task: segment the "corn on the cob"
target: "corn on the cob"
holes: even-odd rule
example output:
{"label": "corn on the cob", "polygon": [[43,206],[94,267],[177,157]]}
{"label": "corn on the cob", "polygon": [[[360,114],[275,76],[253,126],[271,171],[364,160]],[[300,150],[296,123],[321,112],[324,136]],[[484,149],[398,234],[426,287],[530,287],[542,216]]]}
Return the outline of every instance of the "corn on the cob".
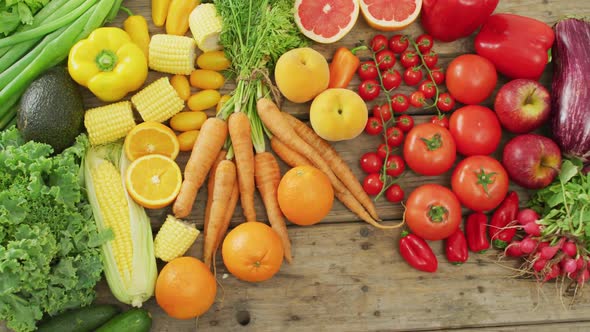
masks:
{"label": "corn on the cob", "polygon": [[191,13],[189,17],[189,27],[198,47],[204,52],[208,52],[222,49],[219,43],[219,38],[222,28],[222,21],[220,16],[218,15],[214,4],[208,3],[198,5]]}
{"label": "corn on the cob", "polygon": [[196,47],[195,40],[189,37],[163,34],[158,34],[152,36],[149,46],[149,68],[159,72],[188,75],[194,70],[196,55]]}
{"label": "corn on the cob", "polygon": [[140,91],[131,98],[131,101],[140,114],[144,121],[149,121],[164,122],[179,112],[184,108],[184,102],[179,96],[167,77],[162,77],[149,85]]}
{"label": "corn on the cob", "polygon": [[185,254],[186,252],[195,241],[199,234],[199,230],[193,225],[184,222],[169,214],[155,238],[154,245],[155,256],[166,262],[170,261]]}
{"label": "corn on the cob", "polygon": [[108,105],[87,110],[85,114],[84,123],[89,135],[89,139],[92,145],[98,145],[113,142],[121,138],[126,136],[129,131],[136,125],[133,115],[131,104],[128,100]]}

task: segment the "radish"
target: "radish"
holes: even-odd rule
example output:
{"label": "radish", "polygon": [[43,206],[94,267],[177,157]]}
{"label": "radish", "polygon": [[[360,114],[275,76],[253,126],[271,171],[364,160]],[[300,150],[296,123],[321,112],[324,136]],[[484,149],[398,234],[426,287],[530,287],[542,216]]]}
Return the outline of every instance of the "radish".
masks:
{"label": "radish", "polygon": [[564,243],[561,249],[565,254],[571,257],[574,257],[577,253],[577,248],[576,244],[572,241],[568,241]]}
{"label": "radish", "polygon": [[525,225],[529,223],[533,222],[539,219],[539,215],[533,210],[529,208],[525,209],[523,209],[518,212],[517,217],[517,222],[522,225]]}
{"label": "radish", "polygon": [[533,270],[537,271],[535,272],[539,272],[541,271],[545,268],[547,264],[547,260],[545,259],[539,258],[535,260],[533,264]]}
{"label": "radish", "polygon": [[577,269],[580,270],[585,269],[585,265],[586,263],[584,258],[582,257],[584,256],[579,256],[576,260]]}
{"label": "radish", "polygon": [[551,270],[545,275],[544,280],[544,281],[548,281],[553,279],[559,276],[561,270],[558,264],[555,264],[551,266]]}
{"label": "radish", "polygon": [[562,267],[563,271],[569,275],[574,273],[577,271],[577,267],[576,260],[571,258],[572,257],[566,257],[561,261],[562,263]]}
{"label": "radish", "polygon": [[584,284],[590,277],[590,271],[589,271],[586,269],[582,270],[581,271],[578,275],[577,280],[578,284]]}
{"label": "radish", "polygon": [[540,236],[541,234],[541,226],[535,222],[529,222],[523,226],[523,230],[529,235],[534,236]]}
{"label": "radish", "polygon": [[540,251],[540,257],[547,260],[552,259],[558,251],[559,250],[559,246],[557,245],[553,246],[551,246],[543,247]]}
{"label": "radish", "polygon": [[505,254],[510,257],[520,257],[524,254],[523,253],[521,249],[521,242],[517,241],[513,241],[506,247],[505,252]]}
{"label": "radish", "polygon": [[521,250],[523,254],[529,254],[533,252],[537,246],[537,241],[533,239],[530,237],[525,237],[520,243],[520,250]]}

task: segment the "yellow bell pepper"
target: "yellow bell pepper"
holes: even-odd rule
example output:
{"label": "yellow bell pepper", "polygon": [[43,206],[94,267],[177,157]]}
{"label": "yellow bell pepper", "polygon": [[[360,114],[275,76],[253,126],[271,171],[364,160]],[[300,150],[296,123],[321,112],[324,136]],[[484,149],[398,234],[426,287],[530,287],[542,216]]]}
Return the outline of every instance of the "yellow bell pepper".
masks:
{"label": "yellow bell pepper", "polygon": [[88,88],[96,97],[105,102],[113,102],[121,99],[131,92],[140,88],[147,78],[148,68],[146,57],[140,47],[135,44],[123,29],[111,27],[103,27],[95,30],[85,39],[78,42],[71,48],[68,59],[68,70],[71,77],[79,84]]}

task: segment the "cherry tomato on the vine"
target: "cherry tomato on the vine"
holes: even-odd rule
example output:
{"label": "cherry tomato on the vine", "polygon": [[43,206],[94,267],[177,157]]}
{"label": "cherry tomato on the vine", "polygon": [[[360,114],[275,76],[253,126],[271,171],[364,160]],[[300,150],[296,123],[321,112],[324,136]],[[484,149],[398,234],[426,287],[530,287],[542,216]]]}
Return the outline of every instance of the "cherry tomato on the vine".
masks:
{"label": "cherry tomato on the vine", "polygon": [[370,135],[377,135],[381,133],[383,129],[383,125],[381,121],[375,117],[369,117],[367,121],[367,123],[365,127],[365,132]]}
{"label": "cherry tomato on the vine", "polygon": [[383,182],[380,178],[380,174],[378,173],[371,173],[366,176],[363,181],[363,188],[368,195],[376,195],[380,193],[383,187]]}
{"label": "cherry tomato on the vine", "polygon": [[439,67],[433,67],[435,68],[431,68],[431,74],[434,81],[437,85],[440,85],[444,83],[445,79],[445,75],[443,70]]}
{"label": "cherry tomato on the vine", "polygon": [[375,105],[375,107],[373,107],[373,116],[384,123],[388,121],[392,118],[392,111],[390,105],[387,103],[380,105]]}
{"label": "cherry tomato on the vine", "polygon": [[448,112],[452,110],[453,109],[455,105],[455,101],[453,97],[448,93],[441,93],[439,96],[437,103],[437,106],[441,112]]}
{"label": "cherry tomato on the vine", "polygon": [[385,192],[385,196],[387,200],[393,203],[397,203],[400,202],[404,199],[405,195],[405,194],[402,188],[397,184],[392,184]]}
{"label": "cherry tomato on the vine", "polygon": [[387,159],[385,164],[386,166],[386,174],[394,177],[398,177],[399,176],[404,172],[405,168],[405,163],[403,159],[400,155],[390,155]]}
{"label": "cherry tomato on the vine", "polygon": [[365,61],[360,63],[357,73],[359,77],[362,81],[367,80],[374,80],[378,78],[378,71],[376,66],[373,60],[368,60],[370,61]]}
{"label": "cherry tomato on the vine", "polygon": [[376,57],[375,57],[378,67],[381,71],[385,71],[391,68],[395,65],[396,61],[395,55],[392,51],[388,49],[384,49],[376,54]]}
{"label": "cherry tomato on the vine", "polygon": [[404,135],[402,131],[399,128],[395,127],[391,127],[386,130],[386,134],[387,144],[390,148],[393,147],[397,147],[401,145],[403,141]]}
{"label": "cherry tomato on the vine", "polygon": [[435,115],[430,118],[430,123],[438,125],[444,128],[450,129],[449,128],[449,121],[448,117],[444,116],[445,115],[437,116],[439,115]]}
{"label": "cherry tomato on the vine", "polygon": [[430,99],[434,97],[436,94],[436,84],[429,80],[424,80],[419,86],[418,90],[422,92],[424,95],[426,99]]}
{"label": "cherry tomato on the vine", "polygon": [[429,53],[423,55],[424,62],[428,68],[432,68],[436,66],[439,57],[437,53],[431,50]]}
{"label": "cherry tomato on the vine", "polygon": [[389,39],[389,44],[388,42],[389,48],[390,50],[397,54],[401,54],[403,52],[408,48],[409,44],[409,42],[406,36],[400,34],[396,34]]}
{"label": "cherry tomato on the vine", "polygon": [[402,94],[396,94],[391,97],[391,105],[394,112],[398,113],[402,113],[408,110],[409,106],[410,106],[409,102],[409,98],[406,95]]}
{"label": "cherry tomato on the vine", "polygon": [[423,34],[419,36],[418,36],[416,40],[416,43],[418,46],[419,51],[423,54],[424,54],[431,50],[434,45],[433,37],[427,34]]}
{"label": "cherry tomato on the vine", "polygon": [[420,63],[420,59],[416,52],[409,50],[407,50],[402,53],[400,61],[403,67],[407,68],[416,66]]}
{"label": "cherry tomato on the vine", "polygon": [[403,78],[406,85],[411,86],[417,85],[422,79],[423,75],[422,70],[418,67],[410,67],[405,70]]}
{"label": "cherry tomato on the vine", "polygon": [[421,91],[415,91],[411,93],[410,98],[410,104],[414,107],[418,108],[422,108],[426,102],[426,99],[424,93]]}
{"label": "cherry tomato on the vine", "polygon": [[385,160],[388,154],[391,154],[392,147],[387,147],[389,146],[384,143],[381,143],[378,147],[377,152],[376,152],[379,157],[382,161]]}
{"label": "cherry tomato on the vine", "polygon": [[372,39],[370,45],[371,49],[376,53],[385,49],[388,47],[388,41],[387,37],[382,34],[376,34]]}
{"label": "cherry tomato on the vine", "polygon": [[379,83],[375,80],[364,80],[359,86],[359,94],[362,99],[366,101],[369,101],[374,99],[378,97],[380,93],[380,87]]}
{"label": "cherry tomato on the vine", "polygon": [[380,172],[381,169],[383,165],[383,160],[378,156],[376,152],[367,152],[361,156],[360,162],[360,166],[363,171],[370,174],[371,173],[375,173]]}
{"label": "cherry tomato on the vine", "polygon": [[413,128],[414,124],[414,120],[410,115],[404,114],[397,118],[396,125],[402,132],[406,133],[410,131]]}
{"label": "cherry tomato on the vine", "polygon": [[385,90],[392,90],[397,88],[400,86],[402,79],[400,74],[397,70],[390,68],[382,74],[382,80],[383,86]]}

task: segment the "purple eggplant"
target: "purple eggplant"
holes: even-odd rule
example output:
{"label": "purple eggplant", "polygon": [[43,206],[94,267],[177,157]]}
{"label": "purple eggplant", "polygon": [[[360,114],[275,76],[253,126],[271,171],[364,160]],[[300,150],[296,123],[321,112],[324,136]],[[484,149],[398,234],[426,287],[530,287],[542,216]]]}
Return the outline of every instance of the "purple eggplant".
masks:
{"label": "purple eggplant", "polygon": [[586,162],[590,161],[590,85],[587,80],[586,76],[590,70],[590,22],[581,19],[569,18],[558,22],[554,27],[555,35],[555,41],[552,49],[554,66],[554,74],[552,84],[552,131],[554,138],[565,156],[579,158]]}

